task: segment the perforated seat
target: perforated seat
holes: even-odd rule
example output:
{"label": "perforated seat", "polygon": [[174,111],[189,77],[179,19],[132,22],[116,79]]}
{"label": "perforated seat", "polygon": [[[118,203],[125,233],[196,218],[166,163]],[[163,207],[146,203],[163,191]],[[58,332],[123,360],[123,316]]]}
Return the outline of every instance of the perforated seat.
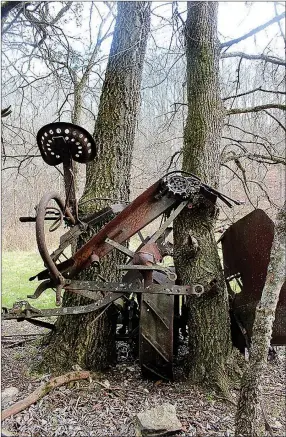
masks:
{"label": "perforated seat", "polygon": [[96,155],[96,145],[91,135],[82,127],[70,123],[60,122],[55,122],[44,126],[40,129],[37,135],[37,143],[41,153],[42,157],[47,164],[54,166],[63,162],[65,156],[71,156],[73,160],[83,164],[93,160]]}

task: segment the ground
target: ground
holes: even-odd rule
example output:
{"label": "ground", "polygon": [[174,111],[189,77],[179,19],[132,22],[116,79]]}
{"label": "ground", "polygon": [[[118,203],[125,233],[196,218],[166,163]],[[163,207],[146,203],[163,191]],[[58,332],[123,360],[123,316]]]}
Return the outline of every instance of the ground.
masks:
{"label": "ground", "polygon": [[[118,365],[103,374],[94,374],[92,381],[80,381],[54,389],[41,400],[24,411],[2,422],[2,429],[10,431],[15,436],[43,437],[58,436],[135,436],[135,416],[139,412],[166,402],[176,405],[177,416],[185,429],[177,436],[232,436],[234,432],[234,422],[235,406],[218,397],[214,392],[200,389],[189,384],[184,377],[180,364],[176,366],[176,382],[148,381],[141,378],[139,364],[130,356],[128,346],[120,342],[118,350]],[[31,374],[30,368],[38,353],[41,336],[47,330],[33,326],[26,322],[2,321],[2,390],[12,385],[20,390],[16,400],[23,399],[52,375]],[[263,403],[266,416],[275,437],[285,436],[285,348],[281,347],[278,351],[279,359],[268,364],[262,383]],[[238,397],[238,389],[233,389],[231,395],[235,403]],[[268,435],[261,427],[261,436]],[[18,343],[26,339],[23,344]],[[102,382],[100,386],[96,381]],[[35,338],[30,334],[36,334]]]}

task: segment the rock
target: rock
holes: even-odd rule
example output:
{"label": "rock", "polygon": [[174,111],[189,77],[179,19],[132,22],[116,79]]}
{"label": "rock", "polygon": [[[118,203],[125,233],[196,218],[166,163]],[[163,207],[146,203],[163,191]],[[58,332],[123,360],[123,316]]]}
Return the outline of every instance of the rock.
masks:
{"label": "rock", "polygon": [[180,431],[182,429],[182,425],[178,419],[176,415],[175,406],[168,403],[166,403],[159,406],[143,412],[137,414],[136,418],[137,422],[137,436],[148,437],[166,436],[173,433]]}
{"label": "rock", "polygon": [[8,404],[13,400],[15,399],[19,392],[18,388],[14,387],[8,387],[1,393],[1,397],[2,407],[4,407]]}

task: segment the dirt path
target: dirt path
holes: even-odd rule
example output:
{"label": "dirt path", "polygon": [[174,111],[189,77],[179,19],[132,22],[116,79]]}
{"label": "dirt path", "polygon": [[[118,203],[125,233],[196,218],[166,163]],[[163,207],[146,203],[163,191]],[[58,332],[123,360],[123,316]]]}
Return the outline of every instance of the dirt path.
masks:
{"label": "dirt path", "polygon": [[[119,350],[119,364],[105,373],[94,375],[94,380],[99,380],[111,389],[106,389],[92,381],[84,381],[76,382],[69,386],[63,386],[56,389],[30,408],[3,422],[2,427],[17,436],[41,437],[62,436],[135,436],[134,416],[141,411],[168,401],[176,406],[177,414],[185,430],[177,435],[184,436],[232,436],[234,432],[234,419],[235,407],[218,399],[212,391],[206,392],[189,385],[177,368],[178,379],[175,383],[156,382],[141,379],[139,364],[130,359],[127,347],[121,343]],[[12,386],[19,388],[19,394],[16,400],[22,399],[40,385],[41,382],[48,379],[50,375],[33,375],[29,373],[29,367],[39,352],[40,335],[36,340],[29,341],[20,346],[10,347],[11,341],[2,344],[2,389]],[[285,436],[285,348],[279,348],[279,359],[275,362],[269,363],[263,379],[263,402],[267,416],[275,437]],[[17,334],[41,334],[47,330],[30,325],[26,322],[20,323],[8,321],[2,323],[2,336]],[[238,396],[238,390],[233,390],[232,395],[234,402]],[[14,343],[22,338],[17,336],[12,339]],[[260,435],[265,436],[265,430]]]}

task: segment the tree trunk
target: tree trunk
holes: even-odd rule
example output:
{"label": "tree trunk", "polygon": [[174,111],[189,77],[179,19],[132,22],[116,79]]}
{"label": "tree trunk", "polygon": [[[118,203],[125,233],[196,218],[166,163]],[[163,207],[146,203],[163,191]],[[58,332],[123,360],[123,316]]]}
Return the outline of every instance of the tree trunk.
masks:
{"label": "tree trunk", "polygon": [[262,374],[266,366],[276,308],[278,302],[280,291],[285,280],[285,242],[286,220],[286,211],[284,206],[284,211],[280,212],[274,235],[267,275],[265,284],[259,304],[257,305],[255,319],[253,327],[252,342],[250,350],[250,357],[248,365],[242,377],[240,395],[236,416],[236,425],[235,436],[252,437],[256,436],[257,420],[257,409],[260,397],[259,384],[261,380]]}
{"label": "tree trunk", "polygon": [[[136,122],[140,100],[140,89],[145,51],[150,24],[150,2],[118,2],[118,11],[111,49],[101,96],[96,124],[94,132],[94,137],[97,148],[97,156],[94,161],[87,165],[86,182],[84,193],[80,202],[80,215],[104,208],[106,201],[91,201],[96,197],[121,199],[125,201],[129,201],[130,172],[132,153],[135,135]],[[61,371],[70,369],[72,364],[76,363],[85,369],[96,370],[105,369],[115,358],[115,328],[114,319],[110,313],[106,312],[96,320],[98,312],[88,314],[64,317],[59,317],[57,324],[57,333],[53,334],[46,352],[45,357],[55,370]],[[122,262],[122,254],[113,253],[101,262],[101,275],[108,280],[117,280],[119,276],[116,265]],[[64,305],[77,305],[87,301],[66,293],[64,300]],[[95,279],[95,272],[90,268],[81,274],[81,278],[89,280]],[[81,243],[87,240],[98,228],[87,234]]]}
{"label": "tree trunk", "polygon": [[[175,222],[174,229],[174,237],[175,245],[174,258],[179,281],[183,284],[192,283],[200,283],[206,286],[216,279],[216,292],[208,293],[199,298],[193,297],[188,299],[189,357],[189,364],[190,378],[195,382],[200,383],[204,381],[217,384],[221,389],[226,388],[226,380],[224,370],[224,364],[230,350],[230,336],[227,294],[213,230],[217,209],[211,202],[203,199],[191,209],[185,209]],[[218,187],[219,183],[220,161],[220,143],[224,112],[220,97],[219,80],[219,42],[217,36],[217,20],[218,2],[188,2],[187,20],[185,30],[187,65],[188,114],[184,134],[183,163],[183,170],[194,173],[211,186]],[[192,247],[190,235],[197,240],[199,247],[198,252]]]}

